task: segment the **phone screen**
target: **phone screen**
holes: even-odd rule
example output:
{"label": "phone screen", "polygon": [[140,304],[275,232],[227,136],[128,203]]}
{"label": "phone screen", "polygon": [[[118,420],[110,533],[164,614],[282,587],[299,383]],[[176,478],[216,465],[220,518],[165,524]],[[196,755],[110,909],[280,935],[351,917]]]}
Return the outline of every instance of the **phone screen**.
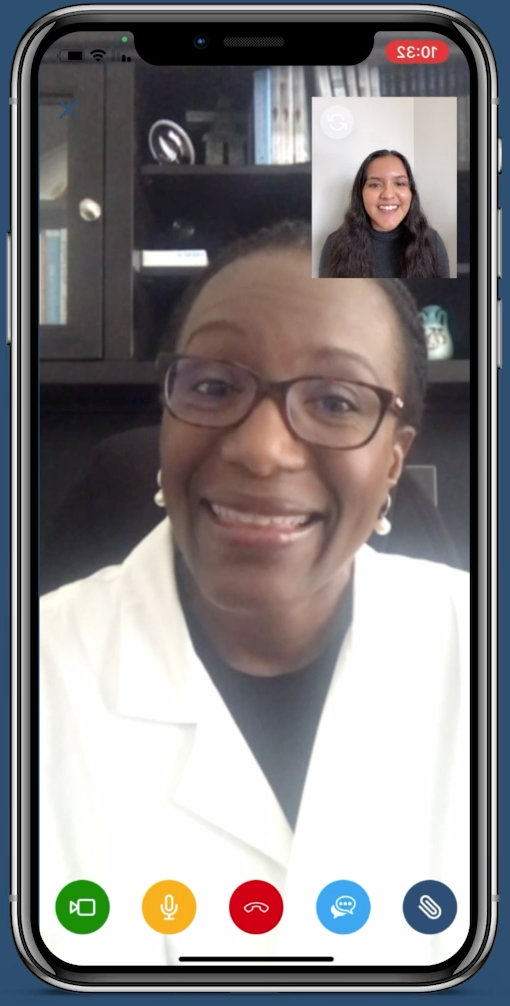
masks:
{"label": "phone screen", "polygon": [[219,55],[209,26],[179,25],[187,44],[163,65],[148,61],[132,30],[62,34],[44,53],[39,67],[40,641],[38,922],[46,957],[82,972],[257,973],[259,969],[350,973],[438,970],[463,957],[475,911],[470,820],[470,596],[471,446],[470,374],[476,253],[470,218],[470,73],[468,57],[451,38],[436,31],[377,31],[369,52],[353,65],[286,64],[280,34],[239,46],[234,25],[223,26],[231,40]]}

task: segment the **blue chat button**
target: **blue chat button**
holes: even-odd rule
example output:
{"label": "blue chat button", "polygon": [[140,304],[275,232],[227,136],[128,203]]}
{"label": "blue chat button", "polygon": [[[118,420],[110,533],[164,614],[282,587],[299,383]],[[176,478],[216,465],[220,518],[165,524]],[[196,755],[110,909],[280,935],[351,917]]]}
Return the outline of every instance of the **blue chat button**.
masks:
{"label": "blue chat button", "polygon": [[357,931],[367,922],[371,908],[369,897],[364,889],[353,881],[345,880],[338,880],[327,885],[319,894],[316,905],[317,916],[322,925],[330,931],[337,934],[348,934]]}

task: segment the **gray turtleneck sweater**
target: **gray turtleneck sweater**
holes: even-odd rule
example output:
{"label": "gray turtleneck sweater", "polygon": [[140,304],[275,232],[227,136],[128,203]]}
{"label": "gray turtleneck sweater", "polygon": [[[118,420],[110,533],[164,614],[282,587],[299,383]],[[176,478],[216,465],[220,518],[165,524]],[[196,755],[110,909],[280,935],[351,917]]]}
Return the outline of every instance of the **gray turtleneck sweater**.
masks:
{"label": "gray turtleneck sweater", "polygon": [[[380,232],[371,229],[370,235],[374,265],[374,275],[378,278],[396,278],[400,277],[399,264],[404,236],[404,224],[402,223],[392,231]],[[428,235],[436,252],[439,266],[439,274],[441,278],[450,278],[450,272],[448,256],[443,240],[437,232],[429,227]],[[329,260],[334,234],[330,234],[326,240],[322,250],[319,267],[319,278],[327,278]]]}

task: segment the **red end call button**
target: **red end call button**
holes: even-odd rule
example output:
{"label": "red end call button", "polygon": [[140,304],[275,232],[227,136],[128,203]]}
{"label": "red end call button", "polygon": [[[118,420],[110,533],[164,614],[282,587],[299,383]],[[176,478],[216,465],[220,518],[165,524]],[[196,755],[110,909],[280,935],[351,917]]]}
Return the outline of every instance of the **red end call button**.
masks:
{"label": "red end call button", "polygon": [[259,880],[253,880],[240,885],[232,894],[229,905],[229,909],[231,917],[236,926],[245,932],[252,934],[261,934],[271,931],[279,922],[283,913],[283,901],[281,895],[275,887],[267,882]]}
{"label": "red end call button", "polygon": [[411,64],[428,64],[444,62],[448,58],[449,50],[447,43],[441,40],[420,40],[394,40],[388,43],[385,50],[385,54],[388,60],[394,63]]}

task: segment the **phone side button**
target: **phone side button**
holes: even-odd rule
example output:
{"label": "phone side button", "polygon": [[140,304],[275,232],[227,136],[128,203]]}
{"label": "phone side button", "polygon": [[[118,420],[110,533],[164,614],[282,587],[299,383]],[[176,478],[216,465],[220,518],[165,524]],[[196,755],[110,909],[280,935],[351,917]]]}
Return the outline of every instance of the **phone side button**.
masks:
{"label": "phone side button", "polygon": [[497,150],[497,161],[498,173],[501,174],[502,170],[502,141],[501,137],[498,137]]}
{"label": "phone side button", "polygon": [[499,207],[497,218],[497,276],[500,280],[502,277],[502,211]]}
{"label": "phone side button", "polygon": [[502,369],[503,334],[502,321],[502,301],[498,299],[497,306],[497,317],[496,340],[497,369]]}
{"label": "phone side button", "polygon": [[9,347],[12,343],[12,292],[11,288],[12,276],[12,253],[11,234],[7,232],[6,237],[6,324],[6,340]]}

